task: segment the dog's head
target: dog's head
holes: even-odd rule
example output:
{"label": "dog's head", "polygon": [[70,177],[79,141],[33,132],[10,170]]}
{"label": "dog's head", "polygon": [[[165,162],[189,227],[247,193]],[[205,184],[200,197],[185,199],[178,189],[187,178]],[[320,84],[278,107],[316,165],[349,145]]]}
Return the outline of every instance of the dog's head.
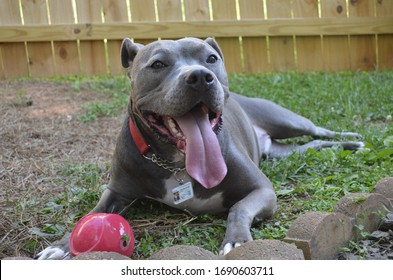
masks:
{"label": "dog's head", "polygon": [[[121,49],[121,64],[128,69],[132,87],[130,113],[137,117],[144,127],[149,129],[161,142],[173,144],[180,151],[186,154],[186,166],[188,173],[207,188],[217,185],[226,173],[226,165],[223,161],[216,134],[220,131],[222,113],[228,94],[228,83],[221,50],[216,42],[210,38],[203,40],[192,38],[187,38],[175,41],[165,40],[154,42],[145,46],[131,42],[128,38],[123,41]],[[218,174],[219,179],[211,177],[205,169],[211,169]],[[194,161],[194,157],[199,157],[199,163]],[[215,160],[219,155],[221,159]]]}

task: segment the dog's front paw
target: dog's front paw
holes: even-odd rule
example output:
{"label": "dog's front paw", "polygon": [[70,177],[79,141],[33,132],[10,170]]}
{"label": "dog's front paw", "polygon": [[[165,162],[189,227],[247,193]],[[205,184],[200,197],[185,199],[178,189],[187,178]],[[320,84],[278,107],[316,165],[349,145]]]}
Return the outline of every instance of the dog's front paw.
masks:
{"label": "dog's front paw", "polygon": [[48,247],[39,253],[34,257],[34,259],[43,260],[64,260],[72,258],[70,252],[63,249],[59,247],[55,246],[50,246]]}
{"label": "dog's front paw", "polygon": [[70,233],[67,233],[62,239],[55,242],[53,244],[42,251],[35,256],[34,259],[43,260],[63,260],[70,259],[71,257],[70,248],[69,243]]}
{"label": "dog's front paw", "polygon": [[240,246],[244,243],[238,242],[234,243],[226,243],[222,248],[219,253],[221,255],[225,255],[231,251],[235,248]]}
{"label": "dog's front paw", "polygon": [[233,238],[225,238],[221,246],[221,248],[219,254],[221,255],[225,255],[234,249],[249,241],[253,240],[253,239],[249,231],[246,231],[242,232],[241,230],[235,234]]}

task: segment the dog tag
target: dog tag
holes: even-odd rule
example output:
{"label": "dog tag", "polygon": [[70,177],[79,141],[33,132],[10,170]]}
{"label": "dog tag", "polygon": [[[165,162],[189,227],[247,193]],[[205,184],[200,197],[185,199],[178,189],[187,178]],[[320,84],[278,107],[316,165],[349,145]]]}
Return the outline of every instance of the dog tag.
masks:
{"label": "dog tag", "polygon": [[172,189],[174,204],[176,205],[181,203],[187,200],[192,199],[194,195],[193,191],[192,184],[191,182],[186,182],[186,183],[179,186],[173,189]]}

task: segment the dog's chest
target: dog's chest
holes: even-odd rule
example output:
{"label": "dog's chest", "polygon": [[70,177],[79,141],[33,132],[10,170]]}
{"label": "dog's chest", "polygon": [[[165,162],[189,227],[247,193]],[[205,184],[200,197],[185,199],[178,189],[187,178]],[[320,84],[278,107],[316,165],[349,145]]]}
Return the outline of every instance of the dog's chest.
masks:
{"label": "dog's chest", "polygon": [[[182,171],[177,174],[173,174],[170,178],[166,180],[164,185],[166,192],[163,198],[155,199],[170,206],[190,213],[191,214],[195,215],[207,213],[213,214],[225,211],[223,204],[223,197],[221,192],[216,192],[212,191],[212,195],[210,196],[203,195],[203,197],[199,194],[201,186],[193,183],[193,181],[185,171]],[[206,193],[206,189],[202,191]]]}

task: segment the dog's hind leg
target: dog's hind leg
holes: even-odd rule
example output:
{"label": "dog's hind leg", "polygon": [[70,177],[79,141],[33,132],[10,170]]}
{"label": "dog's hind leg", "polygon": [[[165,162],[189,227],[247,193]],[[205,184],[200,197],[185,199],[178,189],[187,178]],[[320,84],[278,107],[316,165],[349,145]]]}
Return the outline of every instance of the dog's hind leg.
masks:
{"label": "dog's hind leg", "polygon": [[272,140],[269,150],[265,154],[266,156],[271,157],[285,157],[289,156],[294,153],[303,153],[307,151],[307,149],[312,149],[319,150],[325,148],[329,148],[335,146],[342,146],[346,150],[361,150],[365,147],[363,142],[340,142],[332,141],[314,140],[303,145],[299,145],[283,144]]}
{"label": "dog's hind leg", "polygon": [[301,136],[324,137],[331,138],[339,136],[344,137],[349,137],[360,138],[361,135],[351,132],[338,132],[329,130],[315,125],[312,121],[289,110],[273,102],[264,99],[256,98],[248,98],[231,92],[231,97],[235,99],[241,106],[247,114],[251,121],[255,129],[263,130],[273,139],[283,139]]}

